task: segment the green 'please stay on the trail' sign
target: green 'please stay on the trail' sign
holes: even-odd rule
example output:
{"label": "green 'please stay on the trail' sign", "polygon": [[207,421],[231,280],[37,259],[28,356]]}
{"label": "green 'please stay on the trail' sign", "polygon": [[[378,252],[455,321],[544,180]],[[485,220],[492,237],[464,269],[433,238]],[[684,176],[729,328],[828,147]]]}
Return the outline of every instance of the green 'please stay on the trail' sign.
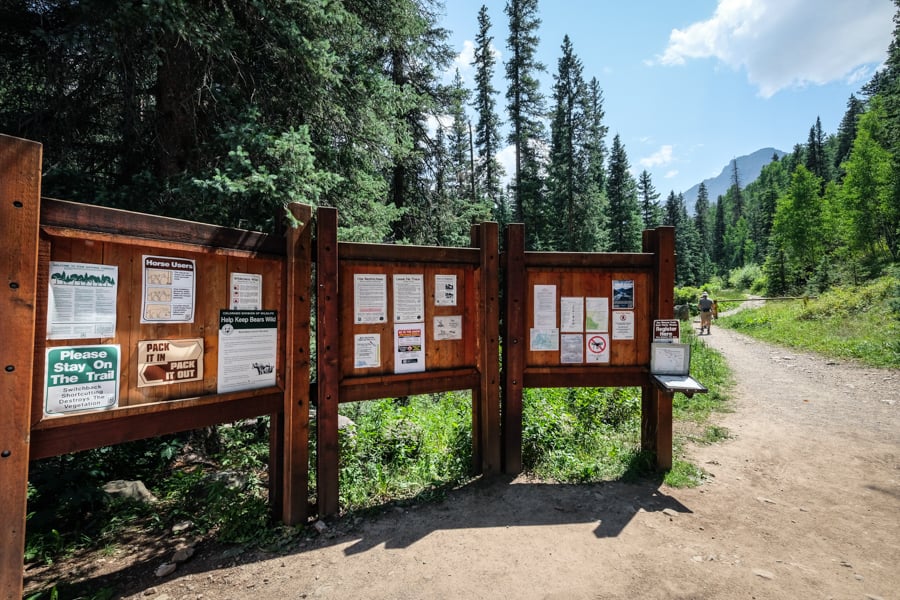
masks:
{"label": "green 'please stay on the trail' sign", "polygon": [[91,410],[115,408],[118,404],[120,364],[120,345],[97,345],[47,348],[46,356],[45,404],[44,409],[45,414],[52,415]]}

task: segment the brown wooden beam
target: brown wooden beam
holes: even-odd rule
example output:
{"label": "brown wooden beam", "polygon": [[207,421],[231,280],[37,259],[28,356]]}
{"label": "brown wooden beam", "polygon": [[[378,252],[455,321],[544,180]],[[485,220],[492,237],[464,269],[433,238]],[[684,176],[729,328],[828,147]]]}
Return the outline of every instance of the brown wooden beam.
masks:
{"label": "brown wooden beam", "polygon": [[654,255],[645,253],[587,253],[565,252],[530,252],[525,252],[524,261],[526,267],[542,267],[579,268],[611,268],[631,270],[636,269],[652,269],[654,265]]}
{"label": "brown wooden beam", "polygon": [[[251,399],[239,397],[208,403],[171,407],[164,411],[150,412],[131,411],[117,413],[115,417],[97,420],[70,422],[64,426],[35,428],[32,432],[31,443],[31,459],[53,456],[205,427],[282,411],[283,395],[279,389],[276,393],[256,396]],[[48,424],[46,419],[41,425]]]}
{"label": "brown wooden beam", "polygon": [[44,198],[42,202],[41,223],[45,225],[94,232],[103,232],[169,242],[180,242],[197,246],[229,248],[284,256],[284,243],[280,237],[257,232],[230,228],[172,218],[133,212],[87,204]]}
{"label": "brown wooden beam", "polygon": [[4,550],[0,552],[0,597],[9,600],[22,598],[29,453],[29,441],[37,292],[38,252],[38,229],[40,209],[42,146],[34,142],[0,135],[0,271],[3,275],[0,310],[6,325],[4,339],[0,347],[0,468],[0,533]]}
{"label": "brown wooden beam", "polygon": [[522,469],[522,407],[525,361],[525,356],[527,345],[527,328],[525,311],[526,301],[526,272],[524,258],[524,224],[510,224],[505,231],[504,276],[505,309],[503,317],[504,331],[502,350],[503,376],[503,384],[501,400],[502,420],[502,469],[505,474],[518,474]]}
{"label": "brown wooden beam", "polygon": [[340,242],[340,254],[342,262],[355,261],[378,262],[410,262],[464,264],[477,265],[479,260],[479,253],[477,248],[460,248],[381,244],[370,244],[347,242]]}
{"label": "brown wooden beam", "polygon": [[317,212],[317,261],[316,265],[317,289],[317,365],[318,392],[316,425],[317,429],[317,485],[316,490],[319,517],[335,515],[339,512],[339,477],[338,406],[340,398],[340,353],[339,288],[339,250],[337,238],[337,211],[333,208],[320,207]]}
{"label": "brown wooden beam", "polygon": [[305,522],[308,516],[309,426],[310,344],[310,291],[311,279],[312,211],[311,206],[292,204],[288,207],[298,226],[286,229],[286,260],[285,315],[286,338],[285,345],[285,389],[283,409],[283,487],[280,505],[282,521],[289,525]]}
{"label": "brown wooden beam", "polygon": [[476,368],[405,374],[400,376],[394,375],[383,375],[363,377],[345,378],[340,385],[340,402],[343,403],[441,392],[477,388],[481,375]]}
{"label": "brown wooden beam", "polygon": [[483,451],[481,469],[486,474],[500,473],[501,467],[500,387],[499,359],[500,355],[499,322],[500,318],[499,279],[499,236],[497,222],[481,223],[480,234],[481,265],[480,270],[480,285],[482,292],[482,310],[480,318],[482,335],[480,351],[479,364],[481,379],[479,387],[481,423],[482,447]]}

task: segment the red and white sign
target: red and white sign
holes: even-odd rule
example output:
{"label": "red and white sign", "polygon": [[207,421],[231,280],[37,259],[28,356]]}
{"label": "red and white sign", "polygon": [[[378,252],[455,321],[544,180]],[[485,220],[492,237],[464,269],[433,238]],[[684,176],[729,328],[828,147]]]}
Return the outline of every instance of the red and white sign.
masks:
{"label": "red and white sign", "polygon": [[587,342],[586,363],[610,363],[609,344],[609,334],[589,334],[587,337]]}

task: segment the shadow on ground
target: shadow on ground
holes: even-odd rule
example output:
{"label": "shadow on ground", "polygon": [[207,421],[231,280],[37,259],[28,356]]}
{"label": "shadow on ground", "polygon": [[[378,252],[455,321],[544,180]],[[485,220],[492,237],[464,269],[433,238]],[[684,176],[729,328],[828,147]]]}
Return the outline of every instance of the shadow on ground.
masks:
{"label": "shadow on ground", "polygon": [[[171,548],[160,548],[155,553],[150,549],[134,562],[116,571],[95,575],[100,569],[87,564],[81,573],[62,573],[69,582],[59,587],[67,592],[64,597],[78,597],[86,591],[92,599],[99,589],[113,593],[103,598],[115,598],[136,593],[174,578],[201,574],[289,555],[300,555],[332,545],[345,545],[344,555],[360,554],[379,547],[395,549],[408,547],[437,531],[479,528],[528,527],[594,523],[593,534],[600,539],[617,537],[640,511],[659,512],[667,509],[680,513],[691,513],[690,509],[661,490],[661,477],[639,478],[631,482],[616,481],[591,484],[560,484],[499,476],[474,480],[469,484],[450,491],[442,499],[428,503],[390,503],[362,515],[350,514],[327,522],[329,528],[320,535],[313,532],[308,538],[296,540],[275,552],[211,543],[200,545],[193,559],[181,565],[173,575],[159,578],[154,575],[154,570],[171,556]],[[50,583],[30,581],[29,589],[45,589]]]}

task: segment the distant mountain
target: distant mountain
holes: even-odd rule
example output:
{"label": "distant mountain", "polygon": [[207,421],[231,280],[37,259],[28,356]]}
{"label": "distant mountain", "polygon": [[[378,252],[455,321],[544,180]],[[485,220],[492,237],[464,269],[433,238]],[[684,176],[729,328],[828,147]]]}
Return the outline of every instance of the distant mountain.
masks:
{"label": "distant mountain", "polygon": [[[757,179],[763,167],[771,161],[773,156],[783,157],[786,153],[770,147],[758,150],[749,155],[738,157],[728,163],[717,177],[704,180],[707,190],[710,204],[713,208],[719,195],[725,195],[731,185],[733,164],[736,162],[741,189]],[[685,205],[689,214],[693,215],[699,187],[699,183],[684,192]]]}

